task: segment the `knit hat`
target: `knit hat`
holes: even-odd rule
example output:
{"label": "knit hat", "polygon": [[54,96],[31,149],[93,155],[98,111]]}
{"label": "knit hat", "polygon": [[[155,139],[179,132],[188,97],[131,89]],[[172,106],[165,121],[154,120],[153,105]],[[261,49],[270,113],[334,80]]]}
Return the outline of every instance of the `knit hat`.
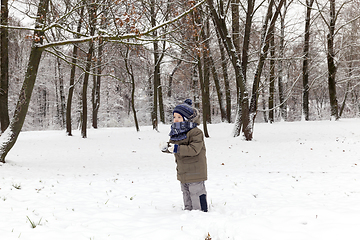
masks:
{"label": "knit hat", "polygon": [[173,111],[173,114],[176,113],[180,114],[183,117],[184,121],[195,122],[197,122],[198,117],[199,119],[199,114],[197,110],[197,109],[192,107],[192,101],[191,99],[187,99],[181,104],[176,106]]}

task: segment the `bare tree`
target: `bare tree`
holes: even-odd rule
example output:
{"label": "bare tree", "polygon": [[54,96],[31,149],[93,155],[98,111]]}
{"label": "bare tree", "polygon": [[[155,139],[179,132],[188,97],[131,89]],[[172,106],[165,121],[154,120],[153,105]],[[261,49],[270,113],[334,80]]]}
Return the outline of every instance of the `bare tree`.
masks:
{"label": "bare tree", "polygon": [[[242,70],[240,57],[236,49],[233,40],[230,36],[227,27],[225,19],[221,13],[223,12],[222,10],[218,11],[215,8],[213,0],[207,0],[214,23],[220,35],[229,56],[235,72],[235,78],[240,90],[241,112],[241,117],[242,121],[241,122],[244,127],[242,129],[246,140],[252,140],[252,126],[248,124],[250,123],[249,108],[249,103],[247,87],[245,81],[243,74],[243,70]],[[223,6],[223,4],[219,4],[219,6]],[[239,128],[241,126],[235,125]]]}
{"label": "bare tree", "polygon": [[279,52],[278,73],[278,89],[279,93],[280,109],[281,118],[286,121],[287,119],[287,105],[285,95],[284,67],[285,49],[285,20],[287,13],[288,8],[292,2],[292,0],[288,3],[284,3],[283,10],[280,16],[280,29]]}
{"label": "bare tree", "polygon": [[272,123],[274,122],[274,103],[275,83],[275,33],[276,32],[272,31],[270,33],[270,65],[269,84],[269,99],[268,103],[269,107],[269,122]]}
{"label": "bare tree", "polygon": [[254,78],[252,92],[252,96],[250,106],[250,114],[252,117],[251,121],[252,126],[254,123],[257,111],[258,93],[261,75],[263,68],[268,52],[271,40],[271,38],[275,28],[275,23],[280,13],[280,11],[285,0],[281,0],[278,4],[274,13],[273,13],[272,9],[274,6],[274,0],[271,0],[269,4],[267,14],[263,25],[262,34],[261,49],[257,67]]}
{"label": "bare tree", "polygon": [[[93,41],[89,41],[89,46],[87,54],[85,71],[83,83],[82,98],[82,119],[81,134],[83,138],[87,138],[87,94],[88,82],[91,68],[92,64],[92,60],[94,49],[94,43]],[[95,0],[89,0],[87,8],[88,8],[89,16],[90,36],[94,36],[95,34],[96,22],[97,11],[97,7],[95,4]]]}
{"label": "bare tree", "polygon": [[[160,120],[163,123],[165,123],[165,117],[163,100],[160,70],[161,70],[161,66],[162,60],[164,56],[165,42],[163,42],[163,46],[159,45],[159,41],[153,41],[153,56],[154,60],[153,83],[153,102],[151,115],[152,121],[153,129],[158,130],[158,108],[159,106]],[[154,27],[157,25],[157,20],[159,11],[158,8],[160,8],[159,3],[155,0],[150,0],[150,4],[149,8],[150,12],[150,18],[151,26]],[[159,33],[157,32],[160,30],[154,30],[153,33],[153,38],[156,39]],[[167,13],[165,13],[165,18],[167,18]]]}
{"label": "bare tree", "polygon": [[[103,66],[102,67],[104,54],[103,50],[104,44],[105,44],[102,38],[100,36],[98,44],[98,48],[96,62],[96,67],[94,67],[94,71],[96,72],[96,77],[95,75],[93,79],[92,100],[92,124],[93,128],[97,129],[98,127],[98,114],[100,106],[100,95],[101,77]],[[106,5],[104,5],[100,14],[101,16],[101,21],[100,25],[102,29],[106,29],[106,24],[107,12]]]}
{"label": "bare tree", "polygon": [[45,22],[49,3],[49,0],[40,0],[38,7],[38,11],[37,16],[35,29],[33,37],[33,42],[26,73],[24,82],[22,88],[20,92],[19,99],[15,110],[14,115],[8,127],[5,132],[1,135],[0,140],[0,162],[5,162],[5,158],[8,153],[15,143],[18,137],[24,122],[28,108],[36,78],[36,76],[40,61],[43,50],[41,47],[44,39],[44,31],[41,29]]}
{"label": "bare tree", "polygon": [[[8,98],[9,74],[9,68],[8,61],[9,63],[8,48],[9,43],[8,34],[8,28],[5,27],[0,29],[0,40],[1,44],[0,53],[0,114],[1,132],[5,131],[9,124]],[[8,25],[8,0],[1,0],[1,25],[6,26]]]}
{"label": "bare tree", "polygon": [[226,119],[228,123],[231,123],[231,92],[229,80],[228,69],[228,60],[226,56],[226,52],[220,36],[217,30],[216,29],[216,34],[218,41],[219,51],[220,49],[221,63],[222,71],[224,82],[225,93],[226,111]]}
{"label": "bare tree", "polygon": [[[328,28],[327,41],[327,49],[326,56],[327,54],[328,77],[328,88],[330,101],[331,113],[331,118],[335,120],[339,119],[338,108],[338,104],[336,90],[336,77],[337,67],[335,61],[335,48],[334,50],[335,26],[337,17],[336,12],[335,0],[329,0],[330,9],[329,12],[329,21],[327,21],[325,17],[322,13],[322,10],[319,11],[321,16]],[[318,9],[322,9],[321,8],[318,1],[316,1],[317,5],[318,5]]]}
{"label": "bare tree", "polygon": [[330,6],[330,21],[328,26],[329,28],[329,32],[327,36],[327,45],[328,49],[327,53],[328,69],[328,82],[329,92],[331,111],[331,117],[335,119],[336,121],[339,117],[338,110],[338,104],[336,90],[336,74],[337,68],[335,62],[334,38],[335,34],[336,13],[335,8],[335,0],[329,0]]}
{"label": "bare tree", "polygon": [[[93,42],[98,40],[99,35],[95,35],[95,24],[90,24],[92,21],[96,22],[96,15],[94,9],[96,5],[94,1],[88,6],[89,20],[90,31],[84,31],[80,38],[69,39],[69,33],[76,33],[72,28],[73,25],[74,9],[70,7],[66,8],[66,12],[55,12],[56,17],[51,25],[47,25],[47,17],[49,2],[48,0],[40,0],[37,10],[38,10],[34,32],[32,46],[25,78],[13,116],[9,126],[0,138],[0,161],[5,163],[5,157],[15,143],[22,128],[29,105],[30,100],[37,74],[42,53],[45,49],[49,49],[53,47],[88,42],[89,47],[85,69],[83,92],[82,96],[86,99],[86,93],[88,77],[85,75],[90,73],[91,63],[91,58],[93,50]],[[129,27],[128,30],[123,26],[129,24],[136,22],[136,18],[122,22],[122,19],[109,17],[110,20],[109,25],[115,26],[103,36],[103,41],[114,41],[122,43],[124,39],[142,42],[148,42],[152,32],[160,28],[175,22],[189,13],[204,2],[205,0],[195,5],[191,8],[171,19],[155,26],[141,31],[135,27]],[[51,39],[51,35],[45,33],[53,28],[58,28],[64,31],[63,39]],[[86,122],[87,120],[86,109],[83,112],[82,137],[86,137]],[[80,0],[74,8],[80,8],[83,3]],[[60,57],[63,57],[62,53],[48,51]],[[87,108],[85,100],[83,98],[83,108]],[[113,5],[108,8],[114,12]],[[115,77],[110,74],[111,77]]]}
{"label": "bare tree", "polygon": [[[69,86],[67,103],[66,108],[66,131],[68,135],[68,136],[72,136],[72,122],[71,114],[72,106],[72,102],[75,84],[75,74],[77,61],[78,53],[78,47],[76,43],[75,45],[74,43],[71,64],[72,62],[70,77],[70,82]],[[81,30],[84,12],[84,7],[83,5],[80,9],[78,22],[76,32],[76,34],[78,38]]]}
{"label": "bare tree", "polygon": [[309,119],[309,66],[309,54],[310,34],[311,12],[314,0],[306,0],[306,8],[305,29],[304,45],[303,68],[303,73],[302,71],[303,79],[303,114],[306,121],[310,120]]}
{"label": "bare tree", "polygon": [[131,64],[129,64],[129,59],[131,54],[131,50],[130,47],[127,47],[126,50],[126,54],[124,58],[125,63],[125,67],[131,81],[131,107],[133,112],[135,125],[137,131],[140,131],[135,105],[135,78],[133,69]]}

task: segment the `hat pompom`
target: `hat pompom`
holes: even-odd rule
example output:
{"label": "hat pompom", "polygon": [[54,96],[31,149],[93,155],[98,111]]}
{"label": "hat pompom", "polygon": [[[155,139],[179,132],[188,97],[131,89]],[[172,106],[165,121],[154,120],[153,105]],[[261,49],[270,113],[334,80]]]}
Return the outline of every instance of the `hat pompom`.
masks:
{"label": "hat pompom", "polygon": [[191,99],[187,99],[183,102],[191,106],[192,104],[192,100]]}

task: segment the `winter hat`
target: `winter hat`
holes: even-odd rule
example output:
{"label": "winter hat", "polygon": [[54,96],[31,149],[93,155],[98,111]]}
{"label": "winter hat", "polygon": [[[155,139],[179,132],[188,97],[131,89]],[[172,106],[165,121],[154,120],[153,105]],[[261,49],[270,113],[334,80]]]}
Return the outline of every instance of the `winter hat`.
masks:
{"label": "winter hat", "polygon": [[180,114],[183,118],[185,122],[186,121],[192,122],[196,119],[197,119],[199,114],[198,113],[197,109],[193,108],[192,105],[192,101],[191,99],[187,99],[181,104],[176,106],[173,111],[173,114],[176,113]]}

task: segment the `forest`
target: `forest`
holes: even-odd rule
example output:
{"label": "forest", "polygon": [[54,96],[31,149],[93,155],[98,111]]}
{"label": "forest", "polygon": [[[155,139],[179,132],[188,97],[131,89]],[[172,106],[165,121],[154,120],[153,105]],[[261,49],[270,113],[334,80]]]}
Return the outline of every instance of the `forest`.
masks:
{"label": "forest", "polygon": [[83,138],[87,138],[87,129],[103,127],[133,127],[140,132],[141,126],[150,125],[157,131],[159,124],[169,124],[172,120],[172,108],[190,97],[201,113],[205,137],[211,136],[207,124],[225,122],[234,124],[232,136],[242,136],[246,140],[252,140],[255,122],[334,120],[358,117],[360,112],[359,94],[360,54],[360,0],[354,0],[204,0],[199,1],[149,0],[13,0],[1,0],[0,93],[0,121],[2,134],[0,140],[0,161],[5,163],[5,156],[15,143],[20,132],[26,130],[63,129],[71,137],[73,129],[80,129]]}

